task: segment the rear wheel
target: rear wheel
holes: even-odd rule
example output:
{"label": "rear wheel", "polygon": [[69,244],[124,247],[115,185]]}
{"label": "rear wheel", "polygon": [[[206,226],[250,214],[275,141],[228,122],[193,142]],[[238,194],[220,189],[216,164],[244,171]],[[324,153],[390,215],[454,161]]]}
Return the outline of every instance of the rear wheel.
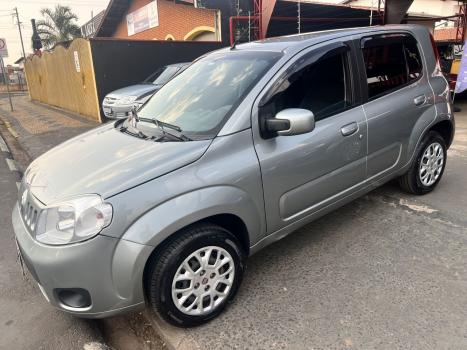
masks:
{"label": "rear wheel", "polygon": [[425,136],[417,149],[416,158],[408,172],[399,179],[399,183],[404,190],[410,193],[419,195],[428,193],[432,191],[440,181],[445,169],[447,156],[445,141],[441,135],[432,131]]}
{"label": "rear wheel", "polygon": [[221,313],[229,301],[233,299],[241,282],[244,268],[245,256],[237,240],[231,233],[216,225],[204,224],[192,227],[180,233],[179,237],[165,247],[152,263],[149,275],[148,296],[152,308],[171,324],[182,327],[199,325],[215,317]]}

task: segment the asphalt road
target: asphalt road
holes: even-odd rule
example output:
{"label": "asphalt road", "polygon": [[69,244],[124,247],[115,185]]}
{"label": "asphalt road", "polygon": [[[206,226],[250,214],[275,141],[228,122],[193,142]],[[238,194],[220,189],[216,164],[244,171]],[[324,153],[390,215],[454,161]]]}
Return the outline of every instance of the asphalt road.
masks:
{"label": "asphalt road", "polygon": [[101,346],[102,338],[94,322],[73,318],[52,308],[46,301],[31,276],[27,273],[23,276],[20,266],[16,259],[16,250],[11,221],[11,212],[17,197],[16,174],[11,171],[6,162],[7,153],[0,151],[0,192],[1,196],[0,207],[0,333],[0,349],[36,349],[53,350],[74,349],[97,350],[106,348]]}

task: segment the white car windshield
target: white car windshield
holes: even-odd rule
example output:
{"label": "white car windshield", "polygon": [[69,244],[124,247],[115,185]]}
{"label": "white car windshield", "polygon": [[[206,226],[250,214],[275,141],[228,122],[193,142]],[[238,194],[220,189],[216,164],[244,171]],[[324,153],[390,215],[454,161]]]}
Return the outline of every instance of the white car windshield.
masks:
{"label": "white car windshield", "polygon": [[168,66],[158,70],[145,80],[144,82],[150,84],[158,85],[162,85],[166,83],[168,81],[177,73],[180,68],[179,66]]}

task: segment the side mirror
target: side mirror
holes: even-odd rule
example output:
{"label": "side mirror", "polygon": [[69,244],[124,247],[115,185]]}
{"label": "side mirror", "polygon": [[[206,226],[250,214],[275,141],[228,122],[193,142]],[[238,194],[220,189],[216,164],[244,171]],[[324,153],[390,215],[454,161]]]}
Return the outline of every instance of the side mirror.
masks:
{"label": "side mirror", "polygon": [[289,108],[281,111],[273,118],[268,119],[265,121],[265,125],[268,132],[273,132],[279,134],[277,135],[286,136],[297,135],[307,133],[313,130],[315,126],[315,122],[314,115],[310,110],[294,108]]}

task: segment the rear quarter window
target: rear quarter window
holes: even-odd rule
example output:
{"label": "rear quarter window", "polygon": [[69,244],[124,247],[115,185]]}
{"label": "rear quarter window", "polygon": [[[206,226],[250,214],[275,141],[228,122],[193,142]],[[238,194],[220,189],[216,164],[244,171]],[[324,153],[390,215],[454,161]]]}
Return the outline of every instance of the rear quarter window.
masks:
{"label": "rear quarter window", "polygon": [[368,98],[373,99],[403,87],[415,81],[421,77],[423,68],[420,54],[414,37],[403,35],[390,35],[367,38],[362,39],[362,52],[366,70],[366,77],[368,92]]}
{"label": "rear quarter window", "polygon": [[417,45],[415,41],[408,41],[404,43],[404,51],[407,63],[408,71],[408,83],[412,82],[418,79],[422,74],[422,68],[423,68],[420,54]]}

